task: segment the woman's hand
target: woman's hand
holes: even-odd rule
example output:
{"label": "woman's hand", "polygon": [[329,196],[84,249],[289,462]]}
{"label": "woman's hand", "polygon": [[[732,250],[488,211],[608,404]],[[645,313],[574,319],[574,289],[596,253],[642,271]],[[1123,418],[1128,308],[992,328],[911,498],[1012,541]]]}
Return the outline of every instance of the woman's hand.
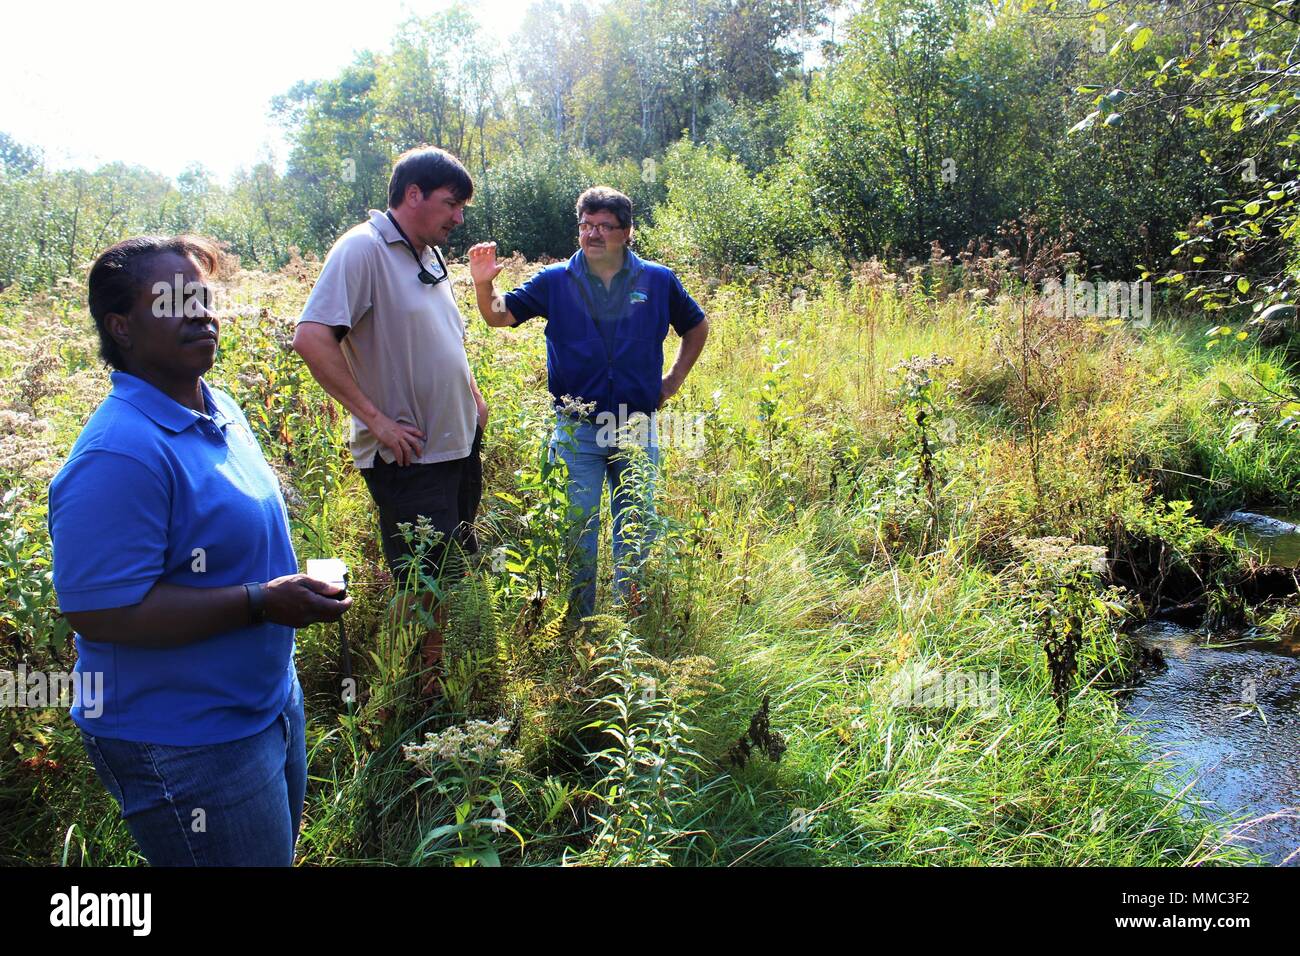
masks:
{"label": "woman's hand", "polygon": [[277,578],[263,585],[265,598],[264,609],[265,621],[300,628],[317,623],[337,620],[353,604],[350,595],[340,600],[333,595],[343,594],[343,588],[312,578],[305,574],[298,573]]}
{"label": "woman's hand", "polygon": [[[67,620],[84,640],[140,647],[176,647],[250,626],[248,594],[243,585],[197,588],[157,582],[139,604],[102,610],[64,613]],[[302,574],[293,574],[277,578],[263,585],[264,599],[264,620],[297,628],[320,622],[337,620],[352,604],[351,597],[340,600],[332,596],[341,593],[341,588]]]}

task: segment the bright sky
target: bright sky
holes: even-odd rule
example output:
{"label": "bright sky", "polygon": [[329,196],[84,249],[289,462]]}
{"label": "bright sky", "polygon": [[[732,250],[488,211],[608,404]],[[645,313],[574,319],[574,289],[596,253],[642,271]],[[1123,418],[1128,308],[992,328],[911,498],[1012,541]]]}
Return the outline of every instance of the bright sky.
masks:
{"label": "bright sky", "polygon": [[[278,128],[268,117],[270,99],[299,81],[332,77],[362,49],[386,49],[397,25],[410,13],[425,15],[449,8],[451,0],[233,0],[194,4],[180,0],[37,0],[6,5],[0,49],[0,129],[24,144],[42,147],[51,166],[87,166],[117,160],[146,167],[173,177],[193,161],[201,162],[222,180],[270,151],[280,164],[288,151]],[[470,0],[469,6],[485,31],[503,43],[519,24],[530,0]]]}

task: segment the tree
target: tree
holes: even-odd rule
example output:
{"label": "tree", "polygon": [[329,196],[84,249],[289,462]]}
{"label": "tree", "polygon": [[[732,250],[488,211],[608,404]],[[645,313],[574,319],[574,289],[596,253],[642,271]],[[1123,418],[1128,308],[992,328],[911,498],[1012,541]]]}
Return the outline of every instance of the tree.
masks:
{"label": "tree", "polygon": [[[299,212],[305,234],[301,246],[323,252],[343,230],[365,217],[368,209],[385,204],[387,179],[391,166],[390,146],[386,143],[376,123],[379,108],[376,57],[364,52],[334,80],[296,84],[289,92],[272,100],[272,110],[292,143],[284,185]],[[251,182],[243,176],[233,189],[239,196],[250,197]],[[241,230],[249,250],[257,246],[245,228]]]}
{"label": "tree", "polygon": [[828,230],[850,255],[924,254],[933,240],[952,250],[975,237],[992,235],[1000,223],[1034,207],[1046,178],[1040,129],[1059,125],[1061,114],[1051,85],[1045,87],[1043,55],[1010,17],[994,17],[992,8],[978,0],[874,0],[851,23],[848,43],[831,71],[812,85],[806,122],[793,143],[796,159],[811,181],[812,193]]}
{"label": "tree", "polygon": [[20,143],[4,132],[0,132],[0,172],[11,175],[23,175],[33,172],[40,166],[41,160],[38,151]]}
{"label": "tree", "polygon": [[580,145],[573,131],[573,100],[576,87],[592,70],[593,52],[590,48],[591,14],[585,5],[575,2],[567,5],[560,0],[541,0],[528,8],[510,52],[510,59],[518,62],[520,79],[535,126],[543,136],[555,142],[571,145]]}
{"label": "tree", "polygon": [[[1074,127],[1104,135],[1153,115],[1184,131],[1193,148],[1182,151],[1180,159],[1197,157],[1213,187],[1185,228],[1175,233],[1174,262],[1157,281],[1185,290],[1184,296],[1212,312],[1250,308],[1257,328],[1273,330],[1281,319],[1292,320],[1300,269],[1300,176],[1297,172],[1300,106],[1300,16],[1291,0],[1224,0],[1187,6],[1134,0],[1064,4],[1024,1],[1024,6],[1063,16],[1087,16],[1098,31],[1109,26],[1114,40],[1107,53],[1121,73],[1118,83],[1081,85],[1091,110]],[[1213,338],[1241,332],[1226,324],[1212,328]]]}

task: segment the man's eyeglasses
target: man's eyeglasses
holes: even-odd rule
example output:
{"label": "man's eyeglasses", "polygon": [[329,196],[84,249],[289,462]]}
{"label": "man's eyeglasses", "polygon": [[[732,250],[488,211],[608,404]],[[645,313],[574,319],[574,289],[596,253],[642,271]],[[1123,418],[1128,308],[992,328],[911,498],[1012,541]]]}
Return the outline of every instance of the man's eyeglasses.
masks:
{"label": "man's eyeglasses", "polygon": [[[429,272],[422,263],[417,278],[426,285],[433,286],[447,279],[448,277],[448,271],[439,251],[435,246],[433,252],[438,268],[438,273],[436,274]],[[417,255],[417,262],[420,261]]]}
{"label": "man's eyeglasses", "polygon": [[616,224],[594,223],[583,220],[578,221],[578,229],[581,234],[591,234],[602,235],[608,232],[625,228],[625,227]]}
{"label": "man's eyeglasses", "polygon": [[407,247],[415,259],[420,268],[417,278],[424,284],[434,286],[448,278],[448,270],[446,264],[437,248],[433,248],[434,257],[437,262],[440,274],[435,274],[428,271],[416,250],[405,233],[389,211],[386,216],[398,231]]}

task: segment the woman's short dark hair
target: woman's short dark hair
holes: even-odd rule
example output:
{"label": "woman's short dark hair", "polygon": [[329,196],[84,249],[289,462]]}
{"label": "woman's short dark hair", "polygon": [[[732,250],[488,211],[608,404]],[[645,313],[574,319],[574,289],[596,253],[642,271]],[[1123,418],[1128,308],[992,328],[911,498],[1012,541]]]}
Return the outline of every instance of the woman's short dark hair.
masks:
{"label": "woman's short dark hair", "polygon": [[205,276],[217,271],[221,254],[211,241],[195,235],[175,236],[142,236],[122,240],[101,253],[92,265],[88,277],[88,304],[100,338],[100,354],[104,361],[116,370],[124,370],[124,359],[107,328],[107,315],[114,313],[127,315],[135,304],[141,284],[146,278],[145,269],[149,259],[160,254],[175,253],[195,260]]}
{"label": "woman's short dark hair", "polygon": [[627,228],[632,225],[633,209],[631,199],[624,194],[612,188],[604,186],[596,186],[588,189],[579,196],[576,205],[576,214],[579,219],[586,213],[601,211],[608,211],[616,217],[621,228]]}
{"label": "woman's short dark hair", "polygon": [[406,151],[396,160],[390,180],[388,194],[389,207],[396,209],[403,203],[408,187],[412,184],[418,185],[424,197],[434,190],[445,186],[449,188],[458,202],[468,201],[472,197],[474,189],[472,179],[463,164],[454,156],[441,148],[430,146],[421,146]]}

